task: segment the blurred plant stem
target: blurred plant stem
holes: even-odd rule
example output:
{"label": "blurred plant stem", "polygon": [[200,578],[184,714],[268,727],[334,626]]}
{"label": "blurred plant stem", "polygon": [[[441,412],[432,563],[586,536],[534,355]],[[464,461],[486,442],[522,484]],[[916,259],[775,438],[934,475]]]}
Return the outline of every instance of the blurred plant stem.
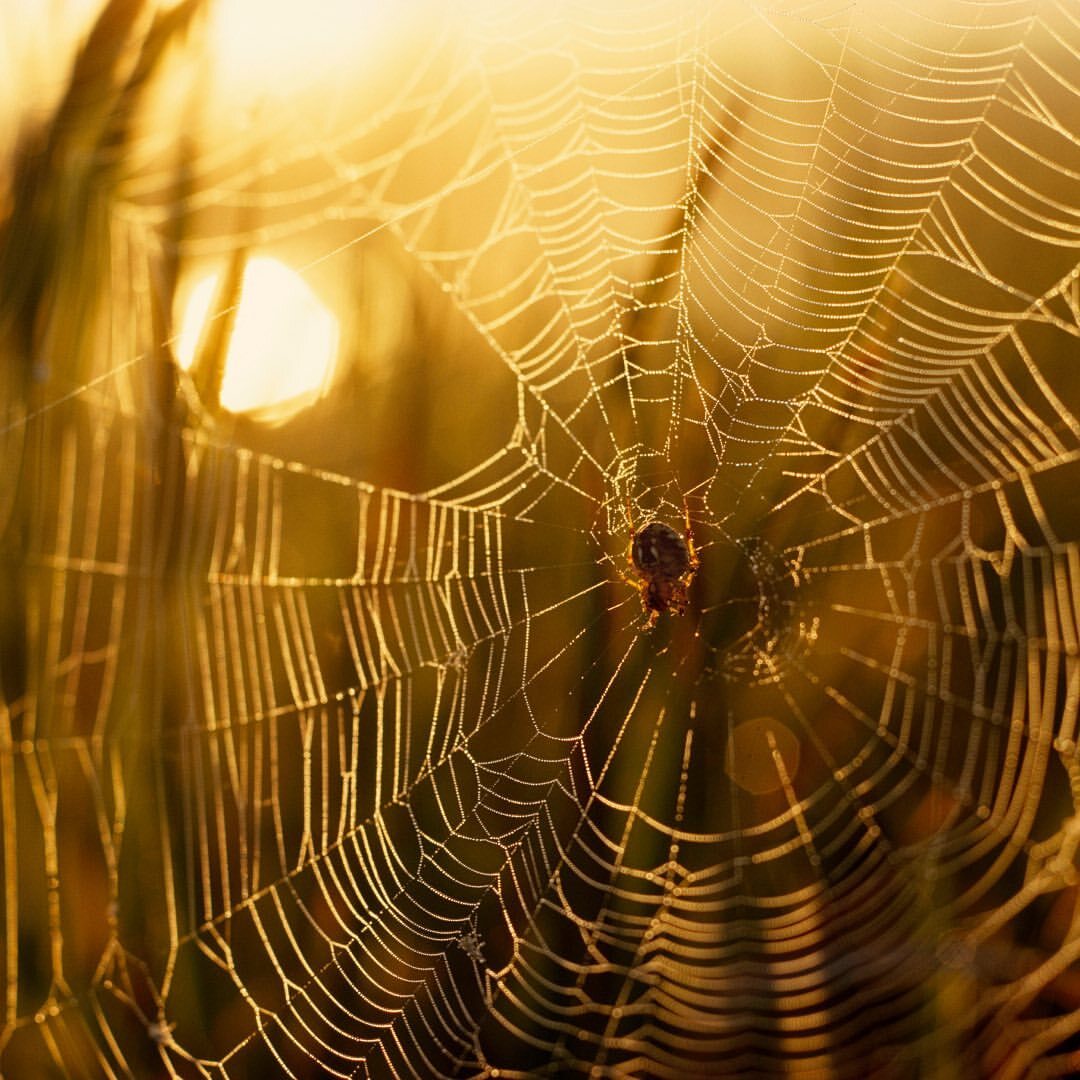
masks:
{"label": "blurred plant stem", "polygon": [[[175,418],[175,381],[160,341],[170,305],[166,300],[149,319],[136,298],[131,252],[114,224],[114,201],[133,144],[147,90],[158,76],[170,45],[187,29],[206,0],[187,0],[162,13],[143,0],[107,0],[77,52],[58,103],[45,122],[24,128],[5,170],[8,181],[0,207],[0,587],[0,695],[5,715],[0,731],[0,807],[10,830],[26,811],[12,749],[69,734],[88,735],[119,710],[156,706],[162,699],[160,663],[141,668],[138,660],[158,648],[151,635],[110,689],[89,678],[65,678],[58,662],[68,630],[56,614],[64,605],[82,515],[101,529],[119,528],[110,472],[116,452],[110,410],[93,417],[80,413],[79,396],[102,380],[101,393],[120,396],[137,381],[139,418],[155,468],[132,472],[154,530],[128,547],[117,544],[118,559],[155,567],[150,586],[133,601],[123,590],[96,592],[82,615],[91,636],[122,612],[122,634],[140,637],[141,622],[159,612],[172,529],[182,492],[183,460]],[[24,1001],[87,985],[93,972],[62,950],[50,899],[27,888],[6,906],[1,940],[9,1018]],[[59,836],[54,862],[79,841],[79,823],[92,820],[93,808],[71,795],[71,822]],[[31,880],[23,863],[33,845],[5,844],[3,872],[6,882]],[[104,505],[79,506],[64,499],[95,475],[107,475]],[[47,787],[63,780],[46,751],[44,781],[34,758],[25,768]],[[80,887],[89,897],[114,888],[111,877],[97,891],[89,869]],[[176,267],[165,266],[159,281],[175,283]],[[64,924],[65,937],[78,939],[81,927]],[[155,464],[167,462],[175,477],[162,476]],[[95,450],[87,455],[75,451],[81,441]],[[59,861],[48,872],[59,877]]]}
{"label": "blurred plant stem", "polygon": [[148,13],[146,0],[108,0],[75,58],[64,93],[47,123],[22,134],[9,167],[11,179],[6,218],[0,221],[0,448],[5,462],[0,478],[0,532],[3,536],[5,609],[0,680],[7,701],[18,700],[25,691],[24,621],[20,614],[30,504],[48,473],[46,425],[37,425],[41,473],[25,460],[28,420],[55,400],[108,369],[114,359],[107,353],[109,335],[110,205],[141,102],[170,43],[187,28],[206,0],[187,0],[166,12]]}

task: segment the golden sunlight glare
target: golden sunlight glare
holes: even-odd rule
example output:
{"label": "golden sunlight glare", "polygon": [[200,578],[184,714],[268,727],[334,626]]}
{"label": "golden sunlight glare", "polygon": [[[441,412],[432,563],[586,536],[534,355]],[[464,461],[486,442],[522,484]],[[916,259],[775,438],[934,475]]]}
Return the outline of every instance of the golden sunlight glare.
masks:
{"label": "golden sunlight glare", "polygon": [[271,89],[278,94],[317,78],[321,74],[355,60],[373,40],[383,6],[371,0],[216,0],[211,10],[209,32],[220,82],[227,87],[266,90]]}
{"label": "golden sunlight glare", "polygon": [[[271,257],[255,257],[245,266],[238,305],[228,345],[220,402],[223,408],[235,413],[256,413],[261,420],[283,421],[319,398],[327,387],[334,371],[339,335],[339,322],[298,273]],[[184,306],[176,348],[177,361],[184,370],[191,368],[220,281],[220,269],[203,277],[192,288]]]}

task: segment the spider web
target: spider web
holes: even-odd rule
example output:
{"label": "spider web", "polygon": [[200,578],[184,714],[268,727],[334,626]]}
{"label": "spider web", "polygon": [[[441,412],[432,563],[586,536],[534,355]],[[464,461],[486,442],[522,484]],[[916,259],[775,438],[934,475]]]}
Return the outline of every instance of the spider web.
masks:
{"label": "spider web", "polygon": [[[1080,1070],[1077,721],[1080,576],[1078,318],[1080,19],[1069,1],[928,4],[755,3],[434,9],[393,76],[368,79],[359,120],[338,102],[318,126],[284,103],[232,140],[193,152],[182,188],[158,152],[177,132],[148,140],[100,217],[108,257],[78,264],[63,288],[101,293],[91,330],[39,327],[5,411],[2,716],[4,1075],[98,1076],[1056,1076]],[[207,409],[168,354],[170,275],[180,263],[272,245],[296,253],[310,276],[345,273],[356,315],[416,338],[381,377],[347,379],[297,423],[268,432]],[[625,552],[631,531],[653,517],[690,531],[701,562],[686,614],[647,627]]]}

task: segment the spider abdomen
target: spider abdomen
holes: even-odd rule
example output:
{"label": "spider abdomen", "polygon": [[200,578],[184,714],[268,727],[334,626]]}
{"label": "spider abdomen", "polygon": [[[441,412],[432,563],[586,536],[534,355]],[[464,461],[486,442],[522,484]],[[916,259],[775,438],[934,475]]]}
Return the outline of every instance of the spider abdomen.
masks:
{"label": "spider abdomen", "polygon": [[661,522],[654,521],[645,525],[634,535],[631,556],[635,568],[640,574],[654,582],[678,580],[691,568],[691,555],[685,539],[671,527]]}
{"label": "spider abdomen", "polygon": [[687,605],[689,584],[699,564],[688,531],[685,537],[666,524],[653,520],[632,535],[628,557],[638,577],[636,584],[651,626],[659,615],[670,610],[682,615]]}

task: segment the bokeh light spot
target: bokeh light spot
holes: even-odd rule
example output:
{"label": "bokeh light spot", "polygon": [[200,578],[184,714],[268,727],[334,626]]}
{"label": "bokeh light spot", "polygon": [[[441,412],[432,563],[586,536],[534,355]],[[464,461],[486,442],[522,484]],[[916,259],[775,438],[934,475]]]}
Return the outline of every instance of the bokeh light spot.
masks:
{"label": "bokeh light spot", "polygon": [[[338,353],[339,321],[298,273],[275,258],[255,256],[245,266],[234,322],[228,344],[220,397],[222,407],[234,413],[256,413],[258,419],[280,422],[321,397],[332,378]],[[220,269],[201,277],[191,290],[184,306],[175,350],[181,368],[190,369],[195,361],[199,343],[206,327],[222,273]]]}

